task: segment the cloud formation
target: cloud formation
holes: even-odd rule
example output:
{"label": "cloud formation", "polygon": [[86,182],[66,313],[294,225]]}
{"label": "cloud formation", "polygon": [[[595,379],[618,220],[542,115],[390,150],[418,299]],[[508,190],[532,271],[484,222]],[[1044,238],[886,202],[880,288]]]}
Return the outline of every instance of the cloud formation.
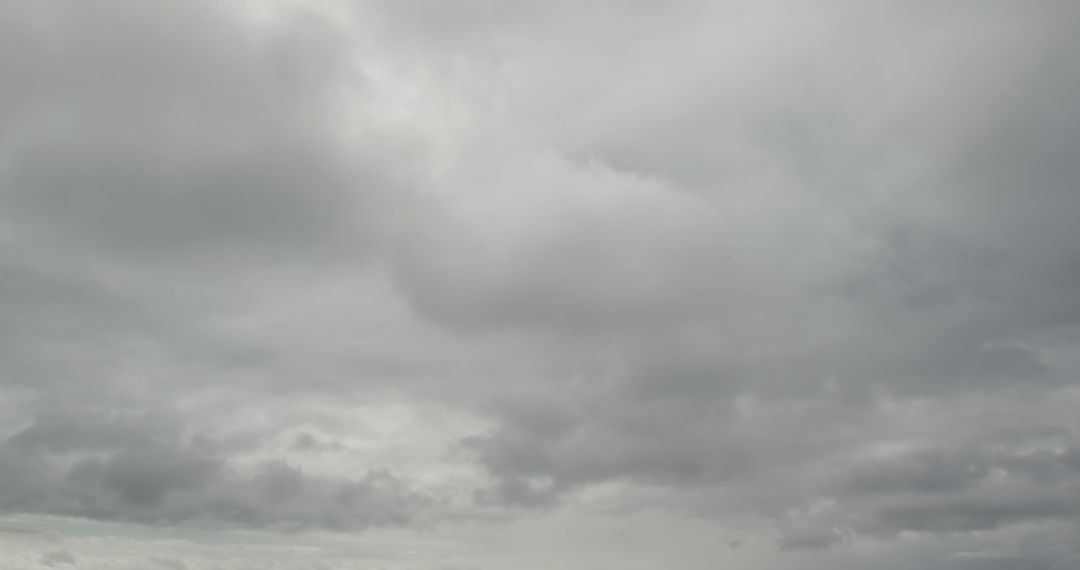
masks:
{"label": "cloud formation", "polygon": [[[1076,8],[1069,3],[833,2],[804,7],[785,2],[448,2],[275,2],[15,0],[0,11],[0,255],[0,508],[7,517],[73,517],[95,528],[241,529],[292,533],[367,532],[445,532],[466,544],[456,567],[646,564],[644,557],[503,558],[478,527],[516,544],[546,544],[529,526],[554,516],[604,545],[589,529],[639,525],[658,554],[715,531],[730,562],[749,568],[907,566],[981,568],[1074,565],[1080,490],[1078,227],[1072,218],[1080,209]],[[122,563],[55,548],[18,559],[27,567]],[[126,561],[202,569],[201,558],[133,551]]]}
{"label": "cloud formation", "polygon": [[221,443],[197,435],[188,436],[177,422],[145,416],[105,416],[55,411],[39,414],[32,425],[8,438],[0,450],[0,464],[8,475],[0,491],[3,506],[9,510],[156,524],[176,524],[194,519],[289,531],[313,527],[352,531],[379,524],[405,524],[424,509],[430,500],[386,471],[373,470],[340,480],[306,476],[301,469],[281,462],[242,467],[231,462]]}

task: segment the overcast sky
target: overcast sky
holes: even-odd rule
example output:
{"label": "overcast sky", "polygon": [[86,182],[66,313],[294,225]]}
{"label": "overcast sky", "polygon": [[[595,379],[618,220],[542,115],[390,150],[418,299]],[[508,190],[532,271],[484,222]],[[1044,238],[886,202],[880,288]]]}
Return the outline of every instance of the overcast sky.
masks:
{"label": "overcast sky", "polygon": [[0,0],[0,567],[13,570],[716,570],[1040,570],[1080,568],[1080,43],[1080,3],[1070,1],[364,0]]}

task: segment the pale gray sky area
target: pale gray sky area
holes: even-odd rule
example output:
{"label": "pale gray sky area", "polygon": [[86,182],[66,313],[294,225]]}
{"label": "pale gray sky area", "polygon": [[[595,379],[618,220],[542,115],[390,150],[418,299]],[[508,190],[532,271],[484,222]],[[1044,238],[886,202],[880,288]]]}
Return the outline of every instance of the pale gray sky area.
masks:
{"label": "pale gray sky area", "polygon": [[1080,568],[1080,93],[1080,3],[1070,1],[790,0],[0,0],[0,568],[15,570],[857,570],[1040,570]]}

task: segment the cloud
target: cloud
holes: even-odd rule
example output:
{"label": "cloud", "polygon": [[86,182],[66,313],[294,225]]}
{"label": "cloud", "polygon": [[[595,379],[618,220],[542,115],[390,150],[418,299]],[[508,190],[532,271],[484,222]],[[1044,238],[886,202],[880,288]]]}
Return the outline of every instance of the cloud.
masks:
{"label": "cloud", "polygon": [[40,414],[32,425],[8,438],[0,447],[0,462],[9,476],[0,487],[0,501],[9,510],[152,524],[175,524],[191,521],[215,522],[288,531],[316,528],[351,530],[373,526],[407,524],[425,511],[431,499],[387,471],[375,470],[349,478],[335,479],[305,475],[300,469],[281,463],[263,463],[245,467],[230,459],[221,443],[192,432],[181,424],[147,415],[107,415],[66,410]]}
{"label": "cloud", "polygon": [[376,196],[391,185],[372,161],[374,151],[343,147],[335,127],[339,96],[351,92],[363,98],[362,84],[350,80],[349,63],[340,44],[342,33],[328,19],[303,14],[261,27],[244,16],[242,8],[205,2],[170,3],[158,9],[118,0],[91,8],[68,2],[18,3],[7,6],[5,53],[5,65],[13,70],[14,80],[0,112],[11,119],[2,139],[6,164],[0,193],[11,224],[17,224],[25,238],[109,256],[121,256],[140,261],[227,258],[226,266],[248,256],[259,258],[290,252],[313,256],[334,243],[355,251],[374,238],[363,219],[371,207],[365,196]]}
{"label": "cloud", "polygon": [[76,559],[68,550],[57,550],[44,553],[40,559],[41,564],[50,567],[72,565],[72,566],[76,565]]}
{"label": "cloud", "polygon": [[160,566],[170,570],[186,570],[187,566],[183,561],[175,558],[167,557],[152,557],[150,560]]}
{"label": "cloud", "polygon": [[[0,158],[0,503],[3,512],[159,527],[378,532],[439,522],[489,556],[463,556],[460,566],[539,566],[537,561],[499,559],[482,523],[536,545],[552,539],[528,533],[542,516],[566,516],[587,537],[598,512],[612,525],[643,518],[660,553],[717,526],[734,567],[769,568],[822,565],[876,567],[898,551],[897,564],[967,568],[1024,560],[1069,563],[1062,549],[1076,534],[1079,459],[1077,200],[1076,7],[842,1],[813,6],[685,1],[660,9],[647,3],[577,2],[163,2],[12,2],[0,9]],[[998,541],[1010,542],[1003,556],[962,556]],[[674,519],[692,521],[682,533],[655,531]],[[1034,528],[1052,538],[1028,544]]]}

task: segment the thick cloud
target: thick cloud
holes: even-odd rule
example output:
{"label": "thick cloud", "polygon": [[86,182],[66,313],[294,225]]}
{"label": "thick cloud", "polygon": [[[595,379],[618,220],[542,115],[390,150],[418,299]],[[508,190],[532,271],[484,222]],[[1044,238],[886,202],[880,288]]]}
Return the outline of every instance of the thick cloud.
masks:
{"label": "thick cloud", "polygon": [[[847,31],[882,24],[881,14],[866,7],[796,23],[752,13],[743,21],[777,42],[766,55],[768,76],[735,52],[726,68],[689,60],[677,93],[656,93],[634,82],[650,60],[614,61],[626,75],[612,83],[559,73],[573,84],[565,89],[523,82],[556,99],[582,85],[660,105],[677,100],[685,106],[622,108],[608,100],[586,109],[616,116],[566,127],[578,144],[622,136],[631,149],[619,160],[605,146],[581,148],[588,160],[536,156],[520,165],[498,148],[473,169],[446,207],[460,213],[459,233],[440,228],[406,258],[400,281],[422,310],[462,331],[514,331],[556,353],[551,392],[525,386],[519,401],[494,400],[498,428],[465,443],[499,481],[490,493],[517,504],[550,504],[552,497],[604,481],[744,490],[765,479],[785,498],[752,506],[775,517],[834,488],[837,523],[863,533],[972,531],[1044,517],[1071,521],[1076,474],[1066,470],[1050,489],[986,459],[965,461],[970,444],[960,433],[1021,426],[1053,397],[1074,401],[1072,271],[1078,234],[1068,215],[1077,208],[1073,169],[1076,83],[1069,78],[1069,6],[1036,15],[1004,8],[917,10],[894,25],[924,34],[865,39],[876,58],[844,50]],[[822,480],[834,461],[911,443],[922,427],[887,410],[914,408],[928,397],[945,448],[870,466],[856,462],[840,487]],[[997,418],[978,417],[976,426],[958,426],[946,411],[982,406],[1004,410]],[[1039,418],[1067,434],[1063,445],[1074,446],[1075,421],[1062,409]],[[685,139],[675,159],[665,155],[668,140],[651,145],[665,128]],[[782,542],[788,546],[829,544],[826,531]],[[863,500],[905,489],[918,498]],[[524,131],[550,145],[562,133]],[[531,101],[550,113],[562,112],[557,103]],[[717,97],[679,100],[693,89]],[[689,147],[717,153],[695,158]],[[574,32],[553,25],[552,37]],[[895,421],[888,433],[874,424]]]}
{"label": "thick cloud", "polygon": [[372,237],[368,198],[384,192],[390,184],[373,160],[377,147],[345,149],[336,125],[350,98],[364,98],[363,81],[353,81],[348,55],[340,44],[342,31],[328,20],[304,14],[260,25],[243,16],[242,6],[205,2],[168,2],[160,7],[115,0],[92,6],[63,1],[6,4],[3,65],[11,79],[0,112],[7,118],[0,142],[5,150],[2,199],[10,221],[25,238],[98,254],[130,256],[143,263],[225,256],[225,265],[299,252],[317,258],[332,243],[359,252]]}
{"label": "thick cloud", "polygon": [[69,565],[76,566],[76,559],[71,553],[65,550],[57,550],[43,554],[40,561],[43,564],[50,567]]}
{"label": "thick cloud", "polygon": [[431,499],[386,471],[375,470],[338,480],[307,476],[298,468],[281,463],[244,466],[231,461],[220,443],[190,432],[176,422],[144,416],[106,416],[59,410],[39,415],[33,424],[8,438],[0,448],[0,463],[7,475],[0,489],[0,501],[5,509],[158,524],[173,524],[193,519],[291,531],[313,527],[349,530],[375,525],[406,524],[426,508]]}
{"label": "thick cloud", "polygon": [[[1080,196],[1076,10],[1070,3],[836,2],[803,6],[784,2],[487,2],[176,2],[15,0],[0,11],[0,219],[0,508],[12,516],[72,517],[108,526],[354,531],[430,525],[472,549],[449,563],[463,568],[647,566],[648,556],[590,558],[599,546],[566,548],[578,559],[508,556],[497,543],[551,546],[547,515],[593,544],[663,554],[696,544],[703,564],[720,550],[737,567],[1045,567],[1074,565],[1080,477],[1078,257]],[[134,550],[122,561],[71,551],[81,564],[210,568],[209,557]],[[12,565],[64,565],[54,545]],[[416,535],[404,542],[441,561],[448,547]],[[723,533],[717,547],[694,541]],[[348,568],[344,553],[326,566]]]}

